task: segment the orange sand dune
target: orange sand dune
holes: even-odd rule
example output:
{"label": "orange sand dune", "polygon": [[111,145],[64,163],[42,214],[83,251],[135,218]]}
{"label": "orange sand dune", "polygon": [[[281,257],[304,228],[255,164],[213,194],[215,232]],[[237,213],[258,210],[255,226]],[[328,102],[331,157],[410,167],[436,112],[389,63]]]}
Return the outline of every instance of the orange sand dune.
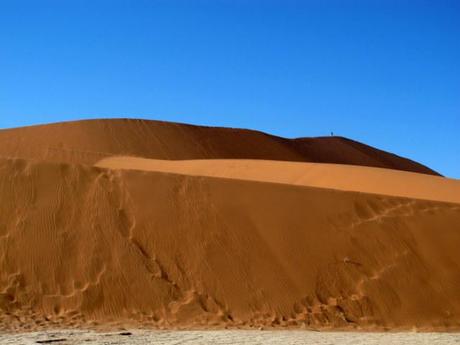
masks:
{"label": "orange sand dune", "polygon": [[460,329],[460,204],[343,191],[295,185],[146,171],[118,170],[79,165],[0,158],[0,327],[14,329],[92,325],[125,324],[149,327],[246,327],[252,326],[363,329],[367,330],[412,328],[445,330]]}
{"label": "orange sand dune", "polygon": [[60,123],[38,126],[0,130],[0,156],[7,157],[85,164],[91,165],[104,158],[116,155],[134,156],[146,158],[178,160],[179,159],[257,159],[310,162],[348,164],[364,166],[371,166],[431,174],[438,174],[424,165],[343,137],[328,137],[287,139],[252,130],[196,126],[168,122],[124,119],[111,119],[109,120],[95,120]]}
{"label": "orange sand dune", "polygon": [[256,160],[193,160],[177,161],[146,159],[134,157],[112,157],[101,160],[96,166],[113,169],[127,169],[165,172],[188,175],[226,178],[307,186],[386,195],[449,202],[460,203],[460,180],[445,178],[423,174],[378,168],[347,165],[315,163],[308,163]]}
{"label": "orange sand dune", "polygon": [[97,120],[21,128],[0,131],[0,274],[0,329],[13,329],[129,325],[137,327],[189,328],[194,327],[296,327],[330,329],[402,329],[449,330],[460,329],[460,203],[459,181],[440,177],[432,170],[416,162],[339,137],[286,139],[255,131],[205,127],[141,120]]}

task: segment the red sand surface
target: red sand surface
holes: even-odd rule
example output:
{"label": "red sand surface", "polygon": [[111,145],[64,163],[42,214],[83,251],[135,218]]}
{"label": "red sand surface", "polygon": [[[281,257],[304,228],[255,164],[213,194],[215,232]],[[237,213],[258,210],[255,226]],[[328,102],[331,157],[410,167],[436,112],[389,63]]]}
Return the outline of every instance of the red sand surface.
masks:
{"label": "red sand surface", "polygon": [[[428,174],[355,166],[297,162],[310,160],[323,151],[297,151],[287,140],[252,131],[205,128],[165,123],[125,120],[108,120],[58,124],[0,131],[0,233],[0,328],[21,330],[38,328],[120,324],[141,327],[189,328],[194,327],[311,327],[323,329],[394,329],[451,330],[460,329],[460,222],[459,181],[430,175],[431,170],[415,163],[365,146],[354,157],[346,139],[313,139],[316,146],[331,140],[336,144],[324,146],[326,162],[345,158],[350,164],[414,170]],[[164,162],[165,158],[201,159],[182,162]]]}

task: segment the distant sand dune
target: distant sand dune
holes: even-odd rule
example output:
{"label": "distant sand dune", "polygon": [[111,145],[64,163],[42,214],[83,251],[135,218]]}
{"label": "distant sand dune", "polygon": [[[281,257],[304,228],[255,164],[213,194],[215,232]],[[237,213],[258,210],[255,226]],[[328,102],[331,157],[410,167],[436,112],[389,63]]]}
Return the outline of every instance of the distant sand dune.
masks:
{"label": "distant sand dune", "polygon": [[257,159],[291,161],[347,164],[378,167],[438,175],[434,171],[419,163],[369,146],[343,137],[325,137],[288,139],[253,130],[198,126],[168,122],[130,119],[106,119],[69,122],[0,130],[0,156],[8,157],[84,164],[91,165],[104,158],[115,156],[133,156],[146,158],[175,160],[192,159]]}
{"label": "distant sand dune", "polygon": [[96,166],[114,169],[128,169],[165,172],[189,175],[228,178],[254,181],[280,183],[304,186],[308,186],[395,196],[449,202],[460,203],[460,180],[444,178],[436,176],[378,168],[335,164],[290,162],[257,160],[190,160],[178,161],[147,159],[132,157],[110,157],[97,162]]}

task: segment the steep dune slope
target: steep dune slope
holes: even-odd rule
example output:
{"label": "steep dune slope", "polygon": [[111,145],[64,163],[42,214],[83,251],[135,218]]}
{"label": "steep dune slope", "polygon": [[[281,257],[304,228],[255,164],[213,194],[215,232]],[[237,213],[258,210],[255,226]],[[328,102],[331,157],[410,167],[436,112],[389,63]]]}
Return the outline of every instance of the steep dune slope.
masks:
{"label": "steep dune slope", "polygon": [[458,247],[460,240],[460,204],[438,202],[261,182],[181,175],[157,172],[121,171],[78,165],[37,162],[15,159],[1,159],[0,165],[0,327],[12,328],[76,325],[88,323],[131,322],[148,326],[248,326],[252,325],[361,328],[366,329],[389,328],[460,329],[460,258]]}
{"label": "steep dune slope", "polygon": [[95,166],[112,169],[155,171],[189,175],[226,178],[307,186],[377,194],[449,202],[460,203],[460,180],[446,178],[417,173],[370,167],[336,164],[290,162],[258,160],[184,160],[178,161],[149,159],[134,157],[110,157],[97,162]]}
{"label": "steep dune slope", "polygon": [[241,129],[204,127],[157,121],[118,119],[110,120],[95,120],[61,123],[4,130],[0,130],[0,156],[86,164],[91,165],[104,158],[115,155],[124,155],[160,159],[206,159],[235,158],[349,164],[387,168],[431,174],[438,174],[432,170],[418,163],[345,138],[335,137],[287,139],[266,134],[261,132]]}

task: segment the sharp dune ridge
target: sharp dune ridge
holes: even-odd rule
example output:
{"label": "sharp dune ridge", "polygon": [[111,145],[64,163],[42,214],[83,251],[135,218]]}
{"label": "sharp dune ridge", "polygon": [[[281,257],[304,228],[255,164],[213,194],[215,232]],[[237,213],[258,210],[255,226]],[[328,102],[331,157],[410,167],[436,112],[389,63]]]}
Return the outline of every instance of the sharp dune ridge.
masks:
{"label": "sharp dune ridge", "polygon": [[119,157],[115,156],[98,161],[94,166],[116,169],[154,171],[200,176],[204,176],[298,185],[377,194],[456,203],[460,203],[460,180],[446,178],[410,172],[379,168],[337,164],[292,162],[260,160],[230,160],[226,159],[216,160],[186,160],[178,161],[149,159],[134,157]]}
{"label": "sharp dune ridge", "polygon": [[[199,146],[184,145],[192,134],[177,135],[181,125],[121,120],[72,123],[16,129],[0,132],[0,152],[0,242],[0,328],[12,330],[51,328],[134,326],[152,328],[249,328],[253,327],[360,330],[400,330],[409,329],[447,331],[460,330],[460,204],[457,193],[459,181],[425,174],[359,166],[303,163],[269,146],[257,158],[226,160],[233,143],[214,142],[225,139],[200,132]],[[254,142],[235,130],[232,135],[243,136],[241,150]],[[145,129],[145,136],[139,138],[141,128],[150,126],[164,134],[151,136],[153,129]],[[47,149],[55,146],[63,149],[56,154]],[[81,154],[87,152],[106,152],[100,155]],[[189,161],[164,161],[186,157]],[[350,161],[361,159],[345,156]]]}

